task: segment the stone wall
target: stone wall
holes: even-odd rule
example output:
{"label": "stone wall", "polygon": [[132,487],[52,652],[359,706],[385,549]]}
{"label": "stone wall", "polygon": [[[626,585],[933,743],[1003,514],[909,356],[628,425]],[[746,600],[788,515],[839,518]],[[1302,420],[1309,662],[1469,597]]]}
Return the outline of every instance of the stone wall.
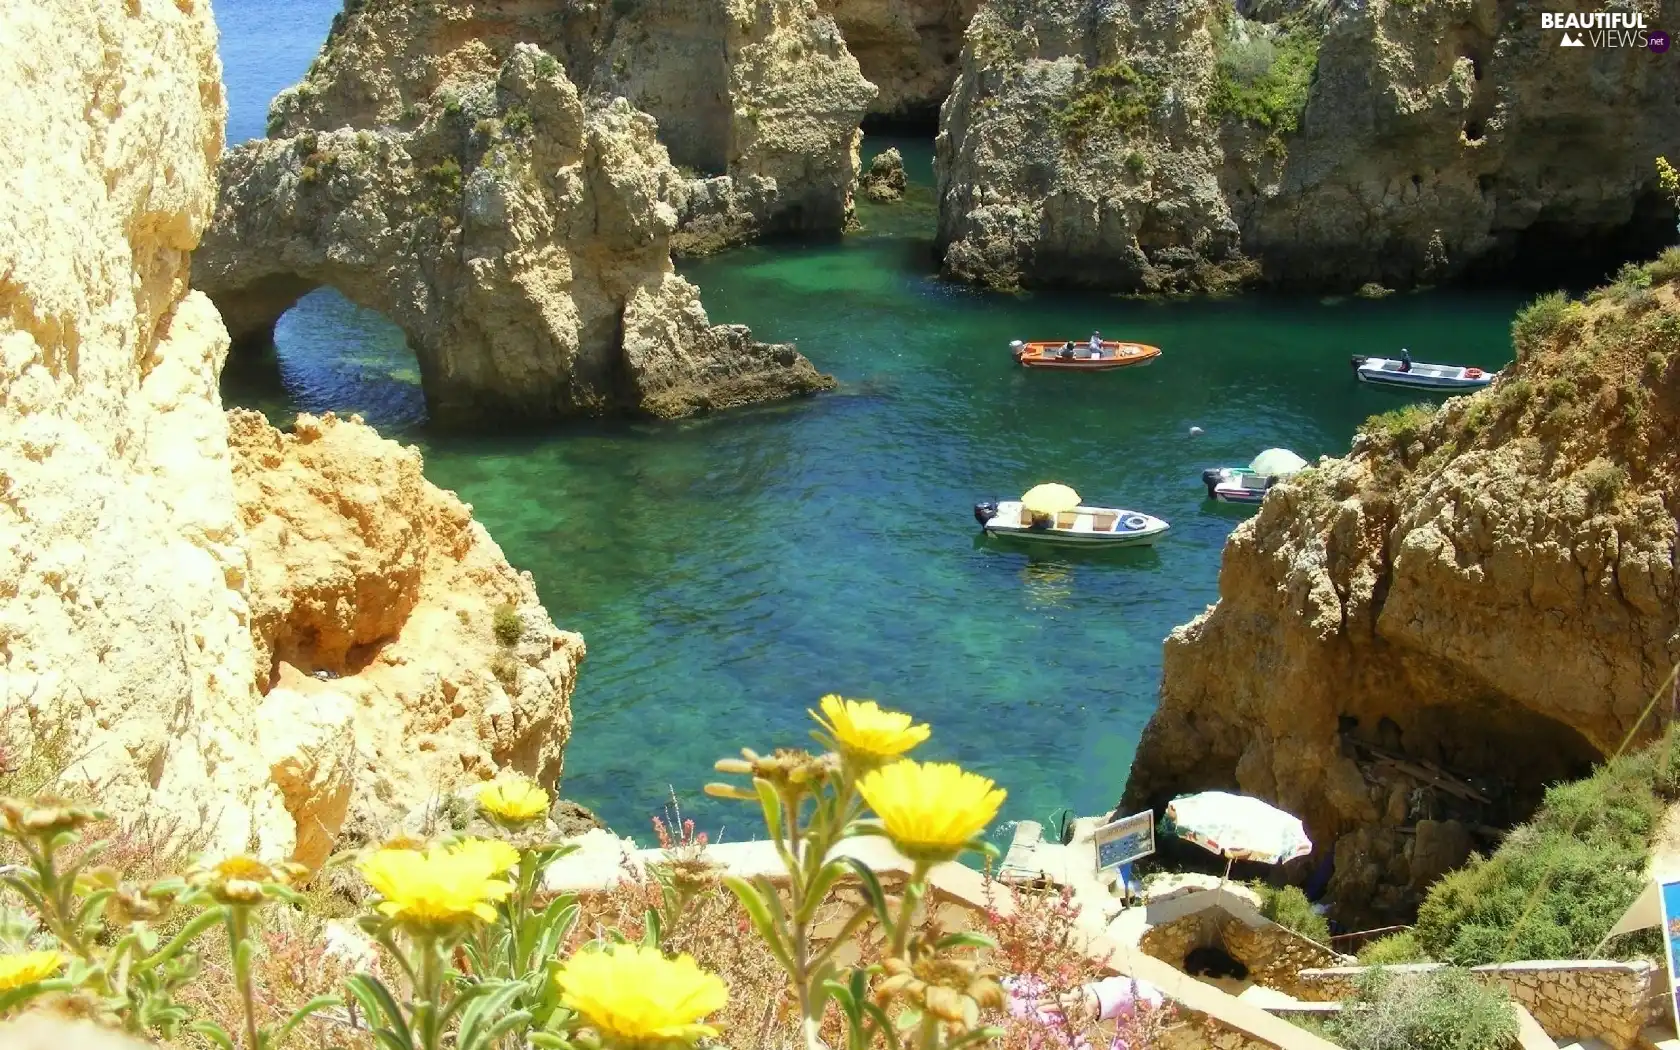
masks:
{"label": "stone wall", "polygon": [[1209,907],[1153,927],[1143,935],[1139,946],[1144,952],[1175,967],[1182,967],[1186,954],[1198,947],[1218,947],[1248,968],[1251,982],[1295,995],[1301,971],[1338,966],[1345,960],[1332,950],[1263,917],[1240,899],[1229,899],[1233,909],[1254,914],[1235,915],[1223,905]]}
{"label": "stone wall", "polygon": [[[1647,962],[1585,961],[1528,961],[1472,968],[1485,981],[1502,985],[1554,1039],[1598,1038],[1616,1050],[1625,1050],[1635,1044],[1640,1029],[1667,1010],[1661,969]],[[1345,967],[1301,971],[1296,997],[1320,1002],[1351,997],[1363,967]],[[1441,968],[1440,964],[1416,964],[1388,968],[1396,972],[1426,972]]]}

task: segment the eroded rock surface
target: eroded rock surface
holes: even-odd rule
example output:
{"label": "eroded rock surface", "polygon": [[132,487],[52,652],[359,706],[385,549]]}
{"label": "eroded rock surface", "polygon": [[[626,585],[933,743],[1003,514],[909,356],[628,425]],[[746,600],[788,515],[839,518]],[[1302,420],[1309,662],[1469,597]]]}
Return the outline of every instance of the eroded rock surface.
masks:
{"label": "eroded rock surface", "polygon": [[744,328],[710,325],[696,288],[674,273],[669,247],[686,187],[656,137],[654,121],[624,101],[585,102],[556,60],[523,43],[515,47],[493,82],[479,83],[413,129],[303,131],[289,138],[254,141],[231,151],[221,167],[223,190],[214,224],[195,258],[194,281],[217,301],[237,341],[263,338],[300,290],[324,283],[389,317],[405,331],[417,356],[431,414],[444,423],[542,419],[625,410],[667,417],[823,389],[833,384],[790,347],[757,343]]}
{"label": "eroded rock surface", "polygon": [[339,18],[316,64],[301,83],[278,96],[271,111],[270,135],[280,138],[347,127],[412,129],[482,83],[493,81],[518,44],[531,44],[560,60],[568,78],[586,98],[623,97],[658,120],[660,140],[690,180],[727,176],[728,204],[707,210],[678,208],[701,222],[699,230],[678,234],[678,249],[710,249],[766,233],[839,233],[851,216],[851,191],[858,171],[858,123],[875,94],[829,18],[810,0],[627,0],[543,6],[487,5],[459,0],[418,6],[403,0],[368,0]]}
{"label": "eroded rock surface", "polygon": [[[1455,0],[1423,6],[1381,0],[1323,8],[1290,4],[1237,5],[1265,21],[1251,21],[1210,0],[991,0],[970,23],[956,86],[942,114],[936,160],[941,208],[938,241],[949,276],[998,286],[1070,284],[1152,292],[1219,289],[1247,282],[1351,291],[1367,281],[1399,289],[1475,276],[1655,253],[1674,224],[1658,191],[1651,158],[1680,149],[1680,68],[1638,47],[1559,51],[1560,32],[1540,30],[1537,15],[1489,0]],[[1662,0],[1646,10],[1651,26],[1680,23],[1678,0]]]}
{"label": "eroded rock surface", "polygon": [[864,76],[880,89],[869,113],[895,123],[931,126],[937,121],[941,104],[951,89],[959,67],[964,31],[981,0],[819,0],[823,9],[834,17],[849,50],[856,57]]}
{"label": "eroded rock surface", "polygon": [[[197,0],[49,0],[0,13],[0,80],[13,89],[0,121],[0,552],[0,739],[14,791],[53,779],[127,820],[144,814],[219,853],[247,850],[316,863],[346,830],[366,832],[435,791],[468,786],[507,766],[545,778],[558,773],[581,640],[552,627],[527,577],[516,574],[460,502],[424,482],[418,457],[357,424],[301,418],[296,435],[284,437],[253,413],[223,413],[216,385],[230,339],[209,299],[188,287],[189,258],[212,215],[225,110],[209,6]],[[502,648],[491,635],[491,609],[507,602],[525,626],[518,644]]]}
{"label": "eroded rock surface", "polygon": [[860,187],[871,200],[884,203],[901,200],[908,186],[908,181],[901,153],[895,148],[889,148],[873,158],[869,168],[860,179]]}
{"label": "eroded rock surface", "polygon": [[1589,763],[1653,732],[1661,719],[1639,720],[1680,658],[1675,556],[1680,424],[1680,308],[1673,283],[1680,257],[1671,252],[1667,287],[1622,287],[1592,306],[1566,308],[1550,334],[1519,347],[1519,360],[1488,392],[1450,401],[1436,416],[1396,413],[1356,441],[1352,456],[1325,461],[1273,489],[1254,518],[1237,527],[1224,551],[1218,604],[1167,638],[1160,705],[1140,744],[1126,793],[1127,806],[1159,805],[1181,790],[1236,789],[1271,801],[1304,818],[1321,857],[1335,847],[1332,895],[1353,921],[1403,914],[1427,880],[1490,842],[1466,833],[1528,816],[1546,783],[1579,775]]}

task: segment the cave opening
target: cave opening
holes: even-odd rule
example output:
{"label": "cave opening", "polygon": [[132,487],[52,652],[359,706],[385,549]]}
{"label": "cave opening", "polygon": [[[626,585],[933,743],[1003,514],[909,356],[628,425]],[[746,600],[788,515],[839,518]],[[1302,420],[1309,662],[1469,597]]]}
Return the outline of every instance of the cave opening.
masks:
{"label": "cave opening", "polygon": [[1537,292],[1553,291],[1561,287],[1578,294],[1608,282],[1624,263],[1650,261],[1673,242],[1677,221],[1676,206],[1653,187],[1635,201],[1626,221],[1593,224],[1569,220],[1555,209],[1543,210],[1535,221],[1520,229],[1494,230],[1495,247],[1468,264],[1460,280],[1465,286],[1506,288]]}
{"label": "cave opening", "polygon": [[1454,820],[1491,837],[1530,818],[1540,805],[1549,786],[1586,777],[1604,756],[1576,730],[1541,713],[1496,700],[1428,705],[1374,719],[1345,719],[1342,739],[1385,805],[1385,820],[1405,827],[1423,820]]}
{"label": "cave opening", "polygon": [[219,381],[223,405],[262,411],[277,427],[288,428],[298,412],[358,414],[386,435],[417,431],[428,419],[419,358],[401,329],[378,310],[358,305],[333,288],[288,275],[269,279],[242,292],[212,296],[235,336]]}
{"label": "cave opening", "polygon": [[1471,119],[1464,123],[1462,133],[1465,141],[1470,144],[1477,144],[1485,139],[1485,126],[1483,121],[1476,119]]}

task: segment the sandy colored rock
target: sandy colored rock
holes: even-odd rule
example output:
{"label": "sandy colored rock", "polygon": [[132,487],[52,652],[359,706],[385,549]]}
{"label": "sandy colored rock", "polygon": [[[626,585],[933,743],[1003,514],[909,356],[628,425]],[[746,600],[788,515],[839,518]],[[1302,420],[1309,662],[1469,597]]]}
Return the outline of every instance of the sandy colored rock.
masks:
{"label": "sandy colored rock", "polygon": [[[547,779],[558,775],[581,640],[551,625],[528,577],[514,572],[462,503],[423,480],[419,457],[358,424],[304,417],[287,437],[250,412],[223,413],[216,385],[230,339],[208,298],[187,288],[189,257],[211,216],[225,110],[209,6],[196,0],[56,0],[7,8],[0,19],[0,81],[13,87],[0,160],[0,551],[0,711],[7,755],[126,819],[142,813],[204,834],[208,850],[318,861],[345,832],[364,833],[433,790],[481,781],[507,766]],[[492,607],[512,603],[526,626],[519,645],[501,652],[490,633]]]}
{"label": "sandy colored rock", "polygon": [[[1303,818],[1320,852],[1335,847],[1334,897],[1342,907],[1404,914],[1412,868],[1439,867],[1420,827],[1415,847],[1375,809],[1369,792],[1337,791],[1327,771],[1382,735],[1396,741],[1403,756],[1467,778],[1494,803],[1485,808],[1413,779],[1411,822],[1454,808],[1470,823],[1504,823],[1528,816],[1547,783],[1575,777],[1620,747],[1680,657],[1675,562],[1680,377],[1669,363],[1680,348],[1680,310],[1671,278],[1667,286],[1616,289],[1590,306],[1568,307],[1550,337],[1526,348],[1492,389],[1450,401],[1435,416],[1397,413],[1357,440],[1349,458],[1328,460],[1282,483],[1227,541],[1220,576],[1220,602],[1166,639],[1160,707],[1144,732],[1126,791],[1127,811],[1162,803],[1177,792],[1219,787],[1254,793]],[[1360,762],[1354,776],[1380,778],[1381,762]]]}
{"label": "sandy colored rock", "polygon": [[834,18],[864,76],[880,89],[869,112],[890,122],[932,126],[957,74],[965,28],[981,0],[819,0],[820,6]]}
{"label": "sandy colored rock", "polygon": [[470,81],[412,128],[301,130],[289,138],[251,142],[231,152],[220,167],[223,189],[214,224],[194,259],[194,281],[216,300],[237,342],[267,339],[279,314],[307,289],[324,283],[395,321],[416,352],[431,415],[443,424],[542,419],[626,410],[668,417],[824,389],[833,385],[790,347],[755,342],[745,328],[710,325],[696,288],[675,274],[669,251],[686,185],[657,139],[655,122],[623,101],[584,101],[555,58],[521,43],[487,79]]}
{"label": "sandy colored rock", "polygon": [[305,79],[276,98],[270,113],[270,135],[291,138],[306,130],[421,128],[429,117],[493,80],[518,45],[532,44],[560,61],[567,77],[586,98],[625,98],[658,121],[659,139],[692,182],[724,176],[729,182],[707,188],[692,207],[677,206],[684,225],[672,242],[679,250],[709,250],[766,233],[838,233],[848,223],[857,168],[858,123],[877,91],[863,76],[831,19],[811,0],[650,0],[500,8],[459,0],[417,6],[403,0],[366,0],[335,19],[332,33]]}
{"label": "sandy colored rock", "polygon": [[[1639,46],[1573,52],[1593,61],[1561,60],[1560,32],[1540,30],[1536,15],[1506,19],[1492,0],[1452,0],[1423,7],[1386,0],[1316,9],[1287,4],[1240,5],[1248,19],[1211,0],[1111,3],[1094,0],[997,0],[982,6],[968,27],[959,75],[942,115],[936,155],[940,200],[939,244],[948,276],[994,285],[1079,285],[1154,292],[1217,290],[1248,282],[1351,291],[1370,281],[1392,290],[1497,273],[1555,273],[1584,264],[1593,279],[1615,260],[1652,254],[1668,241],[1674,215],[1657,190],[1652,157],[1680,149],[1680,73]],[[1680,23],[1680,1],[1663,0],[1646,14],[1651,26]],[[1295,94],[1278,86],[1301,55]]]}
{"label": "sandy colored rock", "polygon": [[860,179],[860,187],[871,200],[884,203],[901,200],[909,184],[901,153],[895,148],[889,148],[873,158],[869,168]]}
{"label": "sandy colored rock", "polygon": [[[359,421],[299,416],[291,434],[281,434],[254,411],[229,412],[233,475],[251,559],[252,646],[269,690],[258,716],[275,727],[262,737],[285,742],[271,767],[300,829],[300,859],[314,864],[340,830],[353,840],[385,833],[417,800],[489,779],[501,768],[516,768],[548,786],[559,777],[571,723],[569,699],[584,650],[581,637],[556,629],[539,603],[529,574],[516,573],[464,503],[424,480],[419,452],[384,439]],[[501,646],[493,631],[495,609],[505,605],[517,611],[524,633],[513,646]]]}
{"label": "sandy colored rock", "polygon": [[187,287],[188,257],[211,213],[225,110],[209,5],[163,0],[52,0],[8,6],[0,19],[0,79],[11,93],[0,119],[0,382],[0,552],[0,696],[13,749],[63,729],[72,780],[100,784],[100,801],[115,811],[163,810],[209,824],[213,842],[238,849],[253,835],[270,852],[290,852],[294,828],[258,748],[252,717],[257,705],[245,579],[248,570],[227,459],[226,428],[215,385],[229,340],[210,302]]}

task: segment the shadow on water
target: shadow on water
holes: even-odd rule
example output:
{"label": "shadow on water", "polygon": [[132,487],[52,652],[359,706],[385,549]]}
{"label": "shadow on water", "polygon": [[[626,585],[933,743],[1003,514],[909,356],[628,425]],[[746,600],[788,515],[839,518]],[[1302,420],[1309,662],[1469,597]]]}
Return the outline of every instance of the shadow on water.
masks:
{"label": "shadow on water", "polygon": [[977,531],[973,540],[973,548],[990,556],[1022,563],[1030,569],[1051,574],[1079,566],[1105,566],[1150,571],[1159,570],[1163,564],[1159,546],[1172,543],[1170,535],[1165,536],[1155,545],[1124,547],[1056,547],[1052,549],[1033,541]]}

